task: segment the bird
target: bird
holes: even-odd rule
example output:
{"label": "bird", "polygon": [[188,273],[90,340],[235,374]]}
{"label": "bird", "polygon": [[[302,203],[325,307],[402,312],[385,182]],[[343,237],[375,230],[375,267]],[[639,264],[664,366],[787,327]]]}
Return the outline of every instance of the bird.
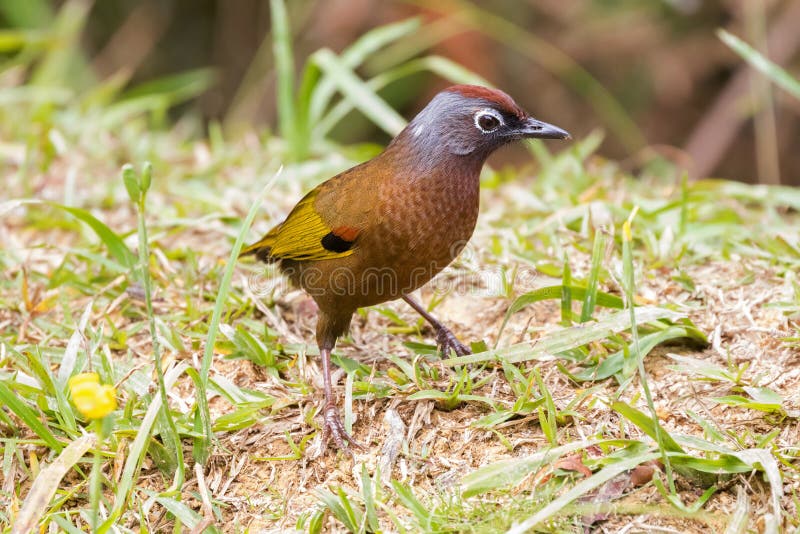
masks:
{"label": "bird", "polygon": [[282,221],[259,240],[241,251],[241,256],[254,255],[263,262],[277,264],[281,272],[310,295],[317,305],[316,341],[322,363],[324,391],[322,442],[327,445],[331,436],[339,449],[364,449],[351,437],[342,424],[331,383],[331,353],[338,339],[348,332],[351,319],[357,309],[401,298],[433,327],[438,348],[443,355],[467,355],[471,350],[409,294],[432,279],[458,256],[473,234],[479,211],[479,175],[488,156],[504,145],[527,138],[569,139],[567,131],[529,116],[505,91],[476,85],[453,85],[436,94],[380,154],[323,182],[304,196]]}

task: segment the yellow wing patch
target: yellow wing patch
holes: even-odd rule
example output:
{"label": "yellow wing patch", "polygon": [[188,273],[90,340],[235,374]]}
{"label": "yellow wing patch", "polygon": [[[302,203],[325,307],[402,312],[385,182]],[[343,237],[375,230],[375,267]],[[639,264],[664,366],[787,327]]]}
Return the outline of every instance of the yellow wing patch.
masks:
{"label": "yellow wing patch", "polygon": [[300,260],[325,260],[348,256],[354,252],[353,248],[332,250],[324,246],[323,239],[333,232],[339,237],[353,242],[357,234],[357,230],[347,228],[347,235],[342,235],[325,223],[314,207],[314,202],[319,191],[315,189],[308,193],[294,208],[287,217],[285,221],[274,228],[256,243],[244,249],[241,254],[257,253],[260,249],[269,249],[268,256],[277,260],[283,259]]}

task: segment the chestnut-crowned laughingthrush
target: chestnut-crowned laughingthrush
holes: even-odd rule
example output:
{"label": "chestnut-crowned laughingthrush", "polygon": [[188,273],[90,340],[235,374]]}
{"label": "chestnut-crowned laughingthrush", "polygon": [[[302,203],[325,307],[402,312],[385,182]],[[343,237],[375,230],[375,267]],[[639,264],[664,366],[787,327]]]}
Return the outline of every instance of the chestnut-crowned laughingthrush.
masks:
{"label": "chestnut-crowned laughingthrush", "polygon": [[337,339],[347,332],[353,313],[358,309],[401,297],[434,327],[438,346],[444,354],[466,355],[471,351],[409,295],[446,267],[459,253],[473,234],[479,209],[479,175],[486,158],[499,147],[523,138],[568,139],[568,132],[530,117],[504,92],[479,86],[455,85],[437,94],[381,154],[322,183],[302,198],[283,221],[241,254],[254,254],[264,262],[279,262],[279,268],[314,299],[319,307],[316,337],[322,361],[325,400],[323,436],[331,436],[341,449],[347,444],[361,448],[344,430],[331,389],[331,353]]}

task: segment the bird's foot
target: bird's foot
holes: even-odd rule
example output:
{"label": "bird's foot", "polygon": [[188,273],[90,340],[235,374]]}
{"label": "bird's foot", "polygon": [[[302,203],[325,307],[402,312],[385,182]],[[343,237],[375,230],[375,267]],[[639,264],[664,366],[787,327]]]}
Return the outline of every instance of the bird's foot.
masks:
{"label": "bird's foot", "polygon": [[472,353],[470,349],[459,341],[451,331],[445,327],[440,327],[436,333],[436,339],[437,345],[443,356],[446,358],[450,357],[451,350],[454,351],[457,356],[464,356]]}
{"label": "bird's foot", "polygon": [[346,431],[341,420],[338,409],[334,404],[327,404],[323,412],[324,421],[322,442],[324,447],[327,443],[330,437],[333,439],[339,449],[344,450],[351,448],[361,451],[365,450],[363,446],[353,439]]}

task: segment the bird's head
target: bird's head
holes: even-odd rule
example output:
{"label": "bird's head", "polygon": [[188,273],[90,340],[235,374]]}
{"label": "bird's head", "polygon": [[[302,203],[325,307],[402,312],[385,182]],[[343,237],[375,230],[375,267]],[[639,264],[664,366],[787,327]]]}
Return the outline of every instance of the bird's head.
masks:
{"label": "bird's head", "polygon": [[499,90],[473,85],[454,85],[436,95],[431,101],[411,122],[398,139],[413,146],[419,153],[428,154],[443,151],[450,155],[462,156],[473,155],[484,159],[496,149],[510,142],[526,138],[565,139],[570,137],[567,132],[555,126],[538,120],[530,116],[516,104],[510,96]]}

